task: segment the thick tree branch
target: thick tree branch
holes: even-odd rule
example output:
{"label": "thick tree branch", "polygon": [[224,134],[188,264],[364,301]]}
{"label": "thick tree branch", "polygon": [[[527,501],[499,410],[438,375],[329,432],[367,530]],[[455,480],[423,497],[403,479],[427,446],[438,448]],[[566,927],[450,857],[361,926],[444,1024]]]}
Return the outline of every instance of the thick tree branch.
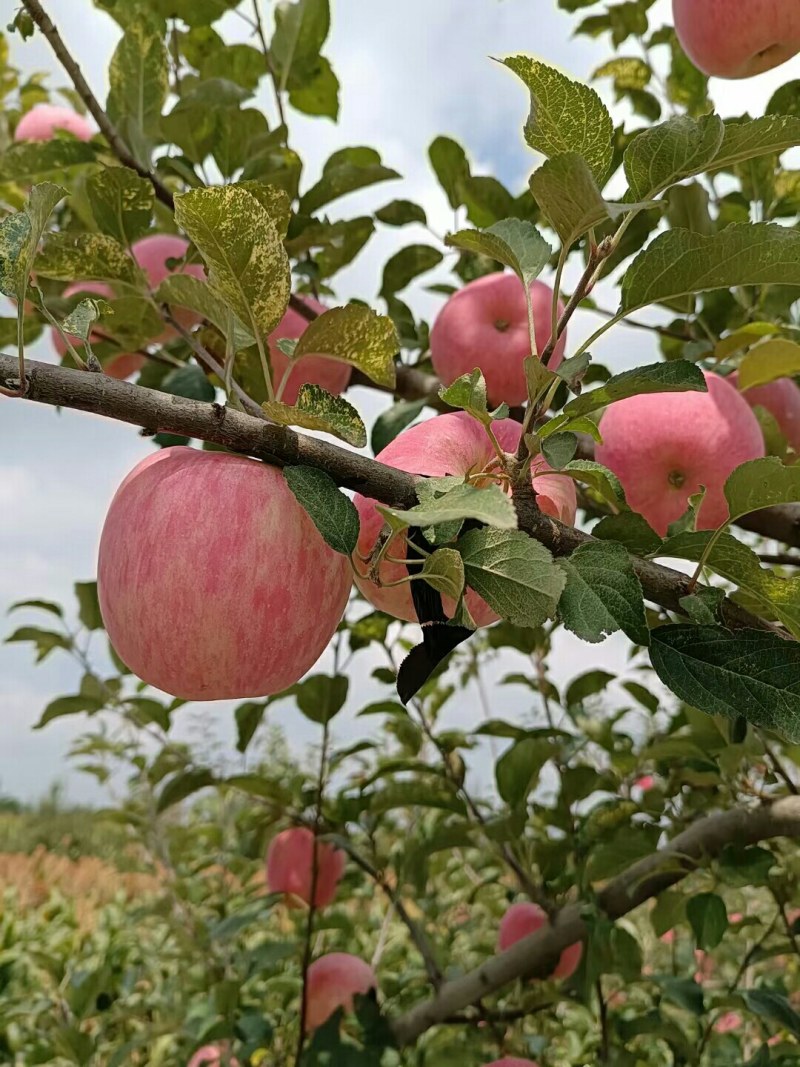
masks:
{"label": "thick tree branch", "polygon": [[157,198],[169,208],[175,208],[172,193],[150,169],[141,165],[132,154],[88,85],[79,66],[67,48],[58,30],[38,0],[21,0],[22,4],[50,44],[53,51],[72,81],[74,88],[95,120],[113,152],[123,165],[133,170],[152,184]]}
{"label": "thick tree branch", "polygon": [[[792,797],[753,809],[735,809],[699,820],[657,852],[636,863],[599,893],[597,902],[602,912],[612,919],[619,918],[684,878],[703,862],[717,857],[727,844],[747,845],[775,837],[800,838],[800,798]],[[561,911],[552,924],[517,942],[511,949],[486,961],[482,966],[444,985],[437,995],[399,1018],[393,1026],[400,1045],[410,1045],[425,1032],[482,999],[521,978],[542,977],[549,974],[565,947],[588,936],[588,925],[582,917],[580,904],[572,904]]]}
{"label": "thick tree branch", "polygon": [[[416,505],[415,478],[360,454],[228,408],[168,394],[113,379],[107,376],[26,360],[27,379],[24,398],[35,402],[92,412],[145,428],[152,433],[169,432],[218,443],[232,450],[277,464],[310,465],[325,471],[342,487],[357,491],[384,503],[405,508]],[[559,556],[567,555],[593,538],[541,513],[530,494],[520,493],[515,497],[520,527]],[[634,558],[634,565],[647,599],[662,607],[683,614],[679,600],[690,592],[688,576],[651,562]],[[774,625],[758,618],[727,599],[723,606],[725,622],[732,627],[775,629]],[[19,387],[19,370],[15,358],[0,354],[0,385],[13,390]]]}

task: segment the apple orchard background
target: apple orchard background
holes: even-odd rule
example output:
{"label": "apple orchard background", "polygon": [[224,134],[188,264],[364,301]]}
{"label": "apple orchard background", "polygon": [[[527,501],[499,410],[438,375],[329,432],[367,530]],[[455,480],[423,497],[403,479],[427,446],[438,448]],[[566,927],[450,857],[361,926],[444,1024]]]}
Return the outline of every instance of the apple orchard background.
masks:
{"label": "apple orchard background", "polygon": [[[608,57],[608,41],[570,37],[575,18],[540,0],[335,0],[331,36],[325,47],[343,86],[339,124],[292,114],[292,141],[305,160],[307,182],[313,183],[330,152],[345,144],[371,144],[404,179],[343,198],[334,205],[333,218],[371,212],[394,194],[422,204],[432,228],[441,233],[455,228],[453,214],[427,162],[427,147],[437,134],[449,134],[462,143],[474,161],[474,173],[492,173],[511,189],[522,189],[536,161],[520,135],[529,104],[510,73],[489,58],[515,52],[536,53],[581,81]],[[97,539],[108,504],[122,477],[154,447],[128,426],[94,416],[30,404],[0,404],[0,615],[14,601],[37,595],[70,604],[73,581],[95,577]],[[33,671],[27,646],[0,644],[0,698],[4,738],[0,754],[0,791],[27,801],[37,799],[55,779],[65,783],[71,801],[103,802],[105,789],[70,767],[65,754],[83,726],[80,717],[67,718],[36,734],[31,729],[49,698],[74,686],[74,665],[66,658],[52,657]],[[49,0],[48,8],[99,98],[106,99],[108,61],[121,32],[114,22],[86,0]],[[398,230],[381,227],[354,264],[335,277],[339,300],[378,294],[382,266],[396,248],[430,235],[414,226]],[[720,115],[761,114],[775,88],[800,74],[800,58],[743,83],[711,81],[711,96]],[[592,667],[624,671],[627,641],[620,635],[592,647],[561,631],[550,663],[556,685]],[[193,704],[176,717],[173,736],[233,750],[233,704]],[[595,347],[596,359],[615,372],[658,359],[654,336],[622,326],[604,337]],[[68,84],[40,33],[27,42],[11,35],[11,61],[25,72],[50,71],[50,89]],[[431,322],[443,298],[424,290],[450,273],[447,257],[439,268],[411,286],[405,300]],[[270,709],[271,722],[291,728],[291,744],[299,756],[316,730],[288,703]],[[463,729],[482,716],[480,696],[473,682],[453,709]],[[360,707],[371,699],[370,656],[363,652],[349,702]],[[350,397],[369,425],[386,402],[375,391],[356,388]],[[506,720],[522,717],[524,697],[507,687],[493,690]],[[600,323],[590,312],[578,312],[570,324],[571,350]],[[490,765],[478,748],[469,756],[482,787],[491,785]],[[229,15],[219,26],[227,40],[246,39],[247,27]],[[334,734],[341,744],[357,731],[346,711],[336,718]],[[56,360],[47,333],[28,353],[33,359]],[[668,0],[660,0],[651,11],[651,25],[671,21]],[[506,672],[502,658],[483,671],[487,688]],[[265,82],[255,104],[271,116],[273,104]],[[615,296],[601,285],[596,294],[600,306],[615,307]],[[576,265],[565,275],[564,292],[572,291]],[[638,318],[659,322],[659,312],[646,310]],[[613,102],[606,82],[598,86],[608,106]],[[625,116],[627,105],[621,103],[612,113]]]}

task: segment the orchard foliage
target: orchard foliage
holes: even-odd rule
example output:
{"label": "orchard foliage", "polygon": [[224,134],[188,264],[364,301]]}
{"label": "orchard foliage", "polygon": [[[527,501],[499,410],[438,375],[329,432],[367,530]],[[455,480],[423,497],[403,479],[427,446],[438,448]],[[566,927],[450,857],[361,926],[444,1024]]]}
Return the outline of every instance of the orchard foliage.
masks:
{"label": "orchard foliage", "polygon": [[[15,69],[0,38],[0,290],[17,308],[0,322],[0,383],[9,403],[37,399],[124,417],[113,404],[150,404],[153,449],[192,445],[197,482],[150,487],[145,503],[118,495],[105,531],[99,581],[76,584],[77,609],[37,599],[12,606],[22,620],[7,640],[75,660],[76,692],[53,699],[37,726],[75,714],[91,719],[72,756],[101,781],[125,773],[129,798],[103,816],[124,829],[129,859],[154,879],[137,901],[104,903],[86,927],[65,899],[24,910],[11,894],[0,922],[0,1059],[16,1064],[263,1064],[305,1067],[437,1067],[536,1062],[544,1067],[782,1066],[800,1061],[800,864],[788,838],[800,836],[800,578],[794,576],[800,539],[800,471],[791,397],[800,396],[798,179],[783,153],[800,144],[800,82],[786,82],[760,115],[723,119],[672,27],[653,24],[652,1],[557,0],[577,28],[615,52],[584,85],[535,56],[508,56],[508,91],[527,94],[531,181],[522,193],[473,170],[467,150],[445,135],[431,142],[428,159],[457,222],[449,235],[410,241],[390,257],[373,291],[341,307],[336,280],[381,227],[426,226],[425,210],[402,196],[402,177],[370,146],[341,146],[311,178],[292,140],[295,113],[336,122],[342,87],[327,55],[329,0],[284,0],[268,15],[257,0],[94,0],[120,26],[105,103],[94,99],[38,0],[24,0],[8,32],[46,35],[75,86],[52,95],[40,76]],[[235,754],[177,742],[172,726],[202,694],[237,697]],[[657,308],[660,360],[622,373],[591,358],[598,338],[631,323],[644,308]],[[552,679],[551,651],[567,634],[593,645],[621,632],[631,645],[623,675],[581,668],[561,690]],[[321,744],[307,767],[284,754],[269,721],[276,704],[313,723]],[[406,290],[449,257],[453,281],[431,287],[450,300],[434,325],[417,315]],[[603,280],[618,294],[618,306],[580,346],[567,324]],[[337,204],[348,193],[392,182],[382,209],[350,218]],[[371,386],[388,400],[371,428],[345,393],[350,383]],[[69,376],[29,363],[26,347],[50,330]],[[203,477],[244,467],[231,493],[203,498]],[[462,715],[465,692],[478,693],[485,718],[471,729]],[[504,938],[503,919],[515,905],[535,920]],[[153,453],[143,471],[165,470],[187,452]],[[529,707],[520,723],[505,712],[507,686]],[[349,744],[338,735],[345,707],[363,728]],[[52,104],[90,115],[91,128],[54,117]],[[393,470],[351,458],[369,442]],[[322,431],[343,443],[312,445],[292,432]],[[231,450],[284,461],[266,471]],[[493,788],[478,773],[488,744]],[[225,37],[237,17],[249,40]],[[347,597],[351,560],[360,592]],[[304,674],[330,636],[327,658]],[[772,552],[754,530],[786,545]],[[562,294],[566,267],[580,280]],[[687,576],[657,562],[683,560]]]}

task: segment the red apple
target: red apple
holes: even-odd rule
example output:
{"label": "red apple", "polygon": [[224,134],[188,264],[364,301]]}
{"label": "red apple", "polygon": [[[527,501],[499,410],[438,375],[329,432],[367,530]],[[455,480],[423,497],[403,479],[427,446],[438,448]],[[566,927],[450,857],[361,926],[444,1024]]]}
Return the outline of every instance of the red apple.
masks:
{"label": "red apple", "polygon": [[[184,273],[199,279],[205,279],[204,267],[198,263],[184,263],[177,269],[168,266],[167,260],[183,260],[189,248],[189,242],[183,237],[170,234],[151,234],[133,243],[131,250],[133,257],[145,273],[151,289],[156,290],[162,281],[174,273]],[[189,330],[202,319],[198,314],[186,308],[174,308],[173,315],[185,330]],[[176,336],[175,329],[168,327],[154,340],[163,343]]]}
{"label": "red apple", "polygon": [[358,957],[342,953],[333,953],[318,958],[308,968],[306,984],[306,1030],[312,1030],[322,1025],[337,1009],[342,1008],[347,1012],[353,1012],[355,995],[365,995],[377,986],[377,979],[371,967]]}
{"label": "red apple", "polygon": [[800,50],[800,5],[794,0],[673,0],[673,15],[676,32],[683,48],[697,67],[708,75],[731,79],[752,77],[785,63]]}
{"label": "red apple", "polygon": [[[493,273],[473,281],[450,297],[438,315],[431,331],[430,348],[434,370],[445,386],[479,367],[486,380],[489,402],[493,407],[504,402],[513,407],[527,401],[527,387],[522,360],[531,355],[526,299],[523,286],[516,274]],[[551,336],[552,289],[537,279],[531,286],[537,352],[541,354]],[[548,364],[553,369],[563,360],[567,332],[560,339]],[[559,315],[564,311],[563,304],[559,300]]]}
{"label": "red apple", "polygon": [[[271,842],[267,853],[266,866],[267,883],[270,893],[285,893],[288,898],[298,898],[310,905],[312,891],[314,834],[307,828],[299,827],[286,830],[276,836]],[[323,908],[331,904],[335,897],[338,884],[344,872],[346,858],[344,852],[323,841],[317,843],[317,877],[314,898],[315,908]]]}
{"label": "red apple", "polygon": [[[331,394],[339,395],[347,388],[353,370],[349,364],[321,356],[308,355],[301,358],[289,374],[280,398],[286,404],[294,405],[301,385],[309,383],[316,384]],[[308,321],[297,311],[289,307],[281,321],[268,338],[273,376],[273,386],[278,390],[290,360],[278,348],[277,341],[281,339],[299,339],[309,325]],[[320,315],[327,309],[320,302],[310,297],[303,297],[304,303]]]}
{"label": "red apple", "polygon": [[[400,470],[427,476],[462,475],[483,470],[493,462],[495,455],[484,427],[465,412],[440,415],[410,428],[398,435],[376,458],[381,462]],[[409,584],[387,589],[386,584],[407,576],[405,566],[383,561],[379,572],[381,587],[367,578],[368,565],[356,556],[357,585],[365,597],[379,610],[406,621],[417,621]],[[540,509],[570,525],[574,523],[577,504],[574,484],[569,477],[553,473],[541,456],[533,464],[533,484]],[[374,500],[357,495],[355,501],[361,524],[357,553],[367,558],[375,545],[384,523]],[[502,448],[510,452],[516,451],[522,426],[512,419],[493,422],[493,429]],[[478,626],[488,625],[499,618],[476,593],[469,590],[466,599],[467,606]],[[405,543],[402,535],[395,538],[389,549],[389,555],[401,559],[405,554]],[[445,612],[451,617],[456,607],[451,599],[444,597]]]}
{"label": "red apple", "polygon": [[240,1067],[239,1062],[236,1058],[229,1056],[226,1044],[207,1044],[195,1052],[186,1067]]}
{"label": "red apple", "polygon": [[349,560],[329,548],[287,485],[280,469],[243,457],[174,446],[147,457],[125,478],[113,499],[101,535],[98,568],[98,591],[104,622],[114,648],[130,669],[144,681],[178,698],[204,700],[260,696],[281,692],[299,680],[323,652],[343,616],[351,585]]}
{"label": "red apple", "polygon": [[[781,378],[771,382],[746,389],[741,394],[752,408],[761,406],[772,414],[787,442],[796,452],[800,452],[800,388],[791,378]],[[734,373],[726,379],[739,389],[738,374]]]}
{"label": "red apple", "polygon": [[[548,924],[548,917],[542,908],[531,902],[522,902],[511,906],[501,920],[498,939],[498,951],[504,951],[520,940]],[[583,952],[582,942],[577,942],[565,948],[551,977],[557,979],[566,979],[572,976],[578,968]]]}
{"label": "red apple", "polygon": [[20,118],[14,133],[14,141],[50,142],[57,130],[65,130],[82,141],[89,141],[95,132],[88,120],[70,108],[46,104],[40,104],[28,111]]}
{"label": "red apple", "polygon": [[[145,362],[145,357],[136,353],[120,353],[106,362],[103,367],[104,373],[116,379],[123,380],[140,370]],[[65,299],[79,294],[96,295],[108,300],[113,300],[115,295],[108,283],[88,281],[74,283],[66,287],[62,294]],[[58,330],[51,328],[51,335],[54,347],[62,360],[68,351],[66,345]],[[70,335],[70,340],[80,353],[82,343],[76,335]],[[102,335],[93,330],[90,337],[92,344],[102,341]]]}
{"label": "red apple", "polygon": [[728,381],[713,373],[705,373],[708,393],[688,392],[636,395],[608,406],[599,423],[603,443],[595,447],[595,458],[618,476],[632,509],[640,513],[661,536],[666,535],[668,526],[685,514],[689,498],[704,485],[708,489],[698,517],[698,529],[713,529],[725,522],[729,514],[723,486],[733,470],[744,462],[765,456],[764,440],[757,419],[744,399]]}
{"label": "red apple", "polygon": [[634,786],[639,789],[644,793],[646,793],[653,789],[655,785],[655,779],[653,775],[643,775],[634,782]]}

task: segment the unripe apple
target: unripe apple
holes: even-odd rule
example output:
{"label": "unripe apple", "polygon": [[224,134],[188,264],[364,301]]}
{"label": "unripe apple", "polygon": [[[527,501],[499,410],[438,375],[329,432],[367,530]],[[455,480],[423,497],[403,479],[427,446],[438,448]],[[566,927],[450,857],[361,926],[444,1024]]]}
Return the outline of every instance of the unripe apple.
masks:
{"label": "unripe apple", "polygon": [[539,1067],[536,1062],[524,1059],[513,1057],[507,1057],[486,1065],[486,1067]]}
{"label": "unripe apple", "polygon": [[355,995],[365,995],[371,990],[377,988],[377,979],[371,967],[357,956],[341,953],[332,953],[316,959],[308,968],[306,979],[306,1030],[312,1030],[322,1025],[337,1009],[342,1008],[347,1012],[353,1012]]}
{"label": "unripe apple", "polygon": [[[501,920],[498,939],[498,951],[504,951],[520,940],[548,924],[548,917],[542,908],[531,902],[521,902],[511,906]],[[577,942],[564,949],[550,977],[557,979],[566,979],[572,976],[579,966],[583,952],[583,942]]]}
{"label": "unripe apple", "polygon": [[[772,414],[787,442],[796,452],[800,452],[800,388],[791,378],[781,378],[765,384],[746,389],[741,394],[752,408],[761,406]],[[729,375],[727,380],[738,388],[738,373]]]}
{"label": "unripe apple", "polygon": [[[104,373],[116,379],[123,380],[140,370],[145,362],[145,357],[136,353],[120,353],[104,363],[103,368]],[[107,300],[113,300],[115,295],[110,286],[102,282],[89,281],[74,283],[66,287],[62,294],[65,299],[80,294],[95,295]],[[51,335],[54,347],[62,360],[67,352],[67,347],[59,331],[51,327]],[[93,344],[102,340],[104,336],[93,330],[89,337]],[[70,335],[70,340],[80,353],[82,342],[76,335]]]}
{"label": "unripe apple", "polygon": [[343,616],[352,581],[348,560],[328,547],[277,468],[235,455],[173,446],[147,457],[130,472],[114,495],[101,535],[98,566],[98,593],[104,622],[114,648],[129,668],[145,682],[178,698],[202,700],[263,696],[280,692],[298,681],[323,652]]}
{"label": "unripe apple", "polygon": [[[440,415],[403,431],[376,456],[380,462],[409,473],[430,476],[459,475],[482,471],[495,460],[495,454],[484,427],[464,411]],[[386,584],[408,577],[406,568],[400,564],[382,561],[379,572],[381,586],[366,577],[370,565],[357,556],[368,557],[373,550],[384,523],[374,500],[357,495],[355,501],[361,523],[357,554],[354,558],[357,586],[374,607],[399,619],[417,621],[412,596],[408,583],[389,589]],[[569,477],[553,473],[541,455],[533,463],[533,483],[540,509],[570,525],[574,523],[577,505],[574,483]],[[508,452],[514,452],[519,442],[522,425],[508,418],[494,422],[493,429],[501,447]],[[474,591],[469,590],[466,599],[467,606],[475,622],[482,627],[498,620],[498,616]],[[403,536],[399,534],[391,543],[387,554],[399,559],[405,556],[406,547]],[[450,598],[443,597],[445,611],[451,618],[456,606]]]}
{"label": "unripe apple", "polygon": [[[527,401],[527,385],[522,361],[531,354],[527,308],[523,285],[516,275],[508,273],[493,273],[471,282],[450,297],[438,315],[430,333],[430,350],[434,370],[445,386],[478,367],[484,373],[490,405],[497,406],[504,402],[513,407]],[[535,279],[531,286],[537,353],[542,353],[551,335],[553,290],[542,282]],[[566,343],[566,331],[558,342],[548,364],[552,370],[562,362]],[[559,317],[565,309],[559,301]]]}
{"label": "unripe apple", "polygon": [[187,1067],[240,1067],[239,1060],[227,1054],[227,1046],[223,1044],[209,1044],[198,1049],[191,1058]]}
{"label": "unripe apple", "polygon": [[785,63],[800,50],[800,5],[794,0],[673,0],[674,25],[681,45],[696,66],[708,75],[731,79],[752,77]]}
{"label": "unripe apple", "polygon": [[28,111],[20,118],[14,133],[14,141],[50,142],[57,130],[65,130],[82,141],[89,141],[95,132],[88,120],[70,108],[46,104],[40,104]]}
{"label": "unripe apple", "polygon": [[[282,831],[270,843],[267,854],[266,865],[267,884],[270,892],[286,894],[287,898],[298,898],[309,905],[311,900],[313,875],[314,833],[303,826]],[[344,872],[346,860],[345,853],[321,840],[317,845],[317,874],[314,898],[314,908],[324,908],[334,901],[338,884]]]}
{"label": "unripe apple", "polygon": [[[183,260],[189,248],[189,242],[181,236],[170,234],[152,234],[135,241],[131,247],[131,252],[138,265],[146,274],[151,290],[155,291],[162,281],[174,273],[183,273],[199,279],[205,279],[204,267],[198,263],[183,263],[177,268],[168,267],[167,260]],[[201,320],[201,316],[190,309],[175,307],[172,314],[185,330],[189,330]],[[164,343],[177,335],[173,327],[168,327],[154,340]]]}
{"label": "unripe apple", "polygon": [[[307,383],[316,384],[331,394],[339,395],[347,388],[353,371],[349,364],[321,356],[308,355],[303,357],[297,362],[288,376],[280,398],[286,404],[294,404],[301,386]],[[281,352],[276,343],[281,339],[299,339],[310,323],[299,312],[289,307],[278,325],[269,336],[270,357],[273,375],[273,385],[277,391],[289,363],[288,357]],[[305,304],[320,315],[327,309],[320,302],[310,297],[303,297]]]}
{"label": "unripe apple", "polygon": [[632,510],[640,513],[660,535],[665,536],[669,525],[681,517],[688,507],[688,498],[705,485],[707,491],[698,516],[697,529],[713,529],[724,523],[730,514],[723,490],[726,479],[739,464],[765,456],[764,440],[758,421],[745,400],[728,381],[713,373],[705,373],[708,393],[694,391],[637,395],[609,405],[598,424],[604,441],[595,448],[595,458],[618,476]]}

